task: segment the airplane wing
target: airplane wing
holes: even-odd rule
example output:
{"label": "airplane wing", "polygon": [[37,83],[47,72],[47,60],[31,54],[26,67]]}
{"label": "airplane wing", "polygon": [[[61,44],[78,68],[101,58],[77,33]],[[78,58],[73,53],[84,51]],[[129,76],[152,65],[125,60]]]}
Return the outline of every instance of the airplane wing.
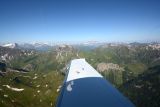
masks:
{"label": "airplane wing", "polygon": [[89,64],[84,60],[86,59],[75,59],[73,60],[72,60],[67,70],[68,70],[67,74],[60,92],[60,94],[57,101],[56,107],[136,107],[125,97],[115,88],[105,79]]}

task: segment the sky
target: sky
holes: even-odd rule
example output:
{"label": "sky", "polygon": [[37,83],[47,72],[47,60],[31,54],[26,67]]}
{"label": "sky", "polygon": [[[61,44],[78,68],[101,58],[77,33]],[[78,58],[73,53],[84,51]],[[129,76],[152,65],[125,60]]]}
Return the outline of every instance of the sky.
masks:
{"label": "sky", "polygon": [[98,41],[121,42],[135,42],[142,41],[140,42],[156,41],[160,41],[160,0],[0,0],[0,42],[36,42],[59,42],[64,41],[68,42],[89,41]]}

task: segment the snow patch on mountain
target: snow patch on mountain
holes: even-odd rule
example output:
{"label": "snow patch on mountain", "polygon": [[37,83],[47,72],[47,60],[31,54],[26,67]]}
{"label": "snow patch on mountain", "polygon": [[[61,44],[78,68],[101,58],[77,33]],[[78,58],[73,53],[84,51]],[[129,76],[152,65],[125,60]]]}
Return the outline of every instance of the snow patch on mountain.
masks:
{"label": "snow patch on mountain", "polygon": [[17,46],[17,44],[15,43],[10,43],[6,44],[3,44],[2,47],[11,48],[16,48]]}

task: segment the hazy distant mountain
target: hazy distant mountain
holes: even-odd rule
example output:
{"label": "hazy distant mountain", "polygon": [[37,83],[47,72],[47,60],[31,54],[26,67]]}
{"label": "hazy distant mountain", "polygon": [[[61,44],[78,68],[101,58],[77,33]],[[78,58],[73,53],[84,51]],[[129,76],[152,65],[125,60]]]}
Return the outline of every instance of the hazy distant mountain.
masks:
{"label": "hazy distant mountain", "polygon": [[125,46],[130,48],[132,47],[136,47],[134,48],[138,47],[145,48],[160,49],[160,44],[158,43],[141,43],[137,42],[129,43],[111,43],[103,42],[91,41],[87,41],[89,42],[85,42],[70,44],[58,44],[52,45],[54,44],[40,42],[30,43],[23,43],[19,44],[17,43],[13,43],[1,44],[2,47],[10,48],[14,49],[12,48],[23,49],[28,49],[42,51],[47,51],[53,49],[55,49],[56,46],[63,45],[72,45],[73,47],[78,49],[79,50],[92,50],[96,48],[102,46],[100,47],[107,48],[105,47],[110,47]]}
{"label": "hazy distant mountain", "polygon": [[107,44],[105,42],[91,41],[87,41],[89,42],[85,42],[74,44],[73,47],[78,49],[79,50],[85,51],[89,51],[94,49],[102,45]]}
{"label": "hazy distant mountain", "polygon": [[46,51],[52,48],[53,47],[49,44],[43,43],[34,43],[33,45],[35,50],[44,51]]}
{"label": "hazy distant mountain", "polygon": [[25,44],[19,44],[19,48],[24,49],[34,49],[34,46],[33,45],[28,43],[23,43]]}
{"label": "hazy distant mountain", "polygon": [[32,43],[34,44],[28,43],[24,43],[22,44],[18,44],[18,48],[21,49],[29,49],[33,50],[31,49],[41,51],[46,51],[52,48],[52,46],[48,44],[42,43]]}

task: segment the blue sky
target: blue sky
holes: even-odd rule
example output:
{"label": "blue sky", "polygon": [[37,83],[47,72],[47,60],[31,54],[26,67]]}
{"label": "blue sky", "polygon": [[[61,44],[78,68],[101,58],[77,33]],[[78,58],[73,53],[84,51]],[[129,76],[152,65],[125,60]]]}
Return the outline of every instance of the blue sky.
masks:
{"label": "blue sky", "polygon": [[37,41],[42,42],[67,41],[71,42],[74,41],[109,41],[113,42],[140,41],[144,42],[147,41],[160,41],[160,0],[63,0],[4,0],[0,0],[0,42],[32,42]]}

